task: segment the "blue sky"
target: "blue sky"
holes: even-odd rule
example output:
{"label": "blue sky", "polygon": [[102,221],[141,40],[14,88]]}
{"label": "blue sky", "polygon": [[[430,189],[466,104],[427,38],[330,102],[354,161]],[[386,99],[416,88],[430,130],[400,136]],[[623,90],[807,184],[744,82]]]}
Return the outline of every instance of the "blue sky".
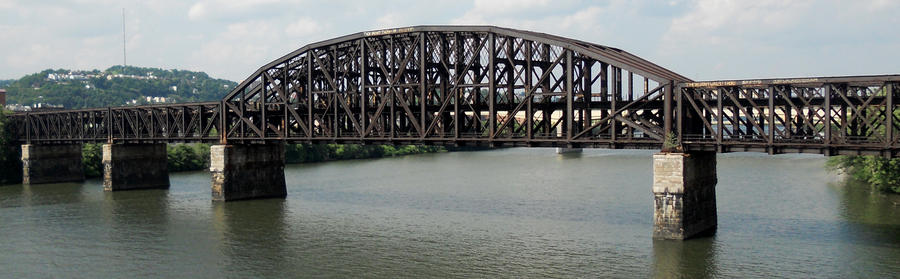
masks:
{"label": "blue sky", "polygon": [[184,1],[175,0],[121,1],[104,0],[22,1],[0,0],[0,79],[16,78],[48,68],[85,69],[102,69],[122,63],[122,8],[126,14],[128,65],[205,71],[214,77],[240,81],[264,64],[306,44],[356,32],[395,27],[432,24],[493,25],[539,31],[621,48],[696,80],[879,74],[900,74],[900,14],[900,0],[820,1],[736,1],[714,0],[629,1],[625,0],[593,1],[559,0],[392,1],[214,0]]}

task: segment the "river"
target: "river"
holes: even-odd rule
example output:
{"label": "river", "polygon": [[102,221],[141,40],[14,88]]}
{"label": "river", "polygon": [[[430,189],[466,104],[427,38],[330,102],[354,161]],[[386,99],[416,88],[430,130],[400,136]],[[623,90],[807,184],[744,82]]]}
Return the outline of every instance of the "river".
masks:
{"label": "river", "polygon": [[170,190],[104,192],[100,181],[30,186],[10,185],[0,187],[0,277],[13,278],[79,277],[94,278],[176,277],[181,278],[239,277],[537,277],[696,278],[711,277],[770,278],[774,277],[889,278],[900,273],[900,198],[870,192],[864,187],[848,187],[822,168],[826,158],[816,155],[718,154],[718,230],[716,236],[686,241],[652,241],[651,151],[585,150],[582,154],[556,155],[552,149],[518,148],[489,151],[428,154],[393,158],[290,165],[285,168],[288,198],[222,203],[210,202],[210,175],[206,172],[172,173]]}

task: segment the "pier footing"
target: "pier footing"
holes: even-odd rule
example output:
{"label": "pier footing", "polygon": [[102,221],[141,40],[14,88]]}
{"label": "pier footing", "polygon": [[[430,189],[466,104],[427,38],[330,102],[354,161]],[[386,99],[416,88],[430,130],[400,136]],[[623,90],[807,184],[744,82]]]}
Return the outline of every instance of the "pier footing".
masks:
{"label": "pier footing", "polygon": [[103,177],[104,190],[111,191],[146,189],[167,189],[170,185],[167,164],[167,144],[104,144],[102,148],[103,155],[102,160],[104,170]]}
{"label": "pier footing", "polygon": [[685,239],[697,236],[710,235],[714,233],[717,227],[716,197],[715,188],[717,181],[715,152],[692,152],[690,153],[661,153],[653,155],[653,169],[654,175],[652,191],[654,196],[654,228],[653,237],[659,239]]}
{"label": "pier footing", "polygon": [[210,170],[212,174],[212,200],[217,201],[229,201],[249,199],[272,198],[282,198],[286,196],[286,188],[284,172],[284,144],[267,144],[263,145],[212,145],[211,150]]}
{"label": "pier footing", "polygon": [[558,147],[556,148],[556,152],[557,154],[576,153],[580,153],[584,150],[581,148],[571,148]]}
{"label": "pier footing", "polygon": [[82,144],[38,145],[26,144],[22,146],[23,179],[22,184],[39,184],[84,181],[85,178],[82,163]]}

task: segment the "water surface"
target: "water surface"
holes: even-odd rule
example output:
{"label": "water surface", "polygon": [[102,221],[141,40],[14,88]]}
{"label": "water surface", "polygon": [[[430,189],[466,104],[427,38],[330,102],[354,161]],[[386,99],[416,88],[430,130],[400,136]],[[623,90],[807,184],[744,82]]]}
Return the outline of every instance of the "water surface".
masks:
{"label": "water surface", "polygon": [[900,198],[870,193],[864,186],[848,187],[822,169],[825,157],[800,155],[727,154],[718,156],[718,232],[714,237],[683,241],[652,241],[651,151],[586,150],[581,154],[559,156],[550,149],[521,149],[463,152],[286,166],[288,198],[224,203],[211,203],[208,172],[172,173],[171,189],[104,193],[100,181],[28,186],[16,185],[0,186],[0,277],[86,277],[90,278],[179,277],[456,277],[677,277],[692,278],[715,277],[768,278],[775,277],[888,278],[900,272]]}

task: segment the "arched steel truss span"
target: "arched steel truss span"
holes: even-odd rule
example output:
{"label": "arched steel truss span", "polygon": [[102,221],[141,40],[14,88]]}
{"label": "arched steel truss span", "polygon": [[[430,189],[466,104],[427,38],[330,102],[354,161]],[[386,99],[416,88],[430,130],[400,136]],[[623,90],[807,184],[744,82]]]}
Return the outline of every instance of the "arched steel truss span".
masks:
{"label": "arched steel truss span", "polygon": [[547,34],[489,26],[418,26],[358,33],[307,45],[260,68],[219,102],[23,113],[13,115],[18,141],[34,143],[83,142],[195,142],[258,143],[269,142],[581,147],[660,149],[664,147],[716,151],[806,152],[830,154],[877,154],[895,157],[900,149],[900,119],[895,99],[900,91],[899,75],[697,82],[620,49]]}
{"label": "arched steel truss span", "polygon": [[242,83],[224,99],[226,138],[230,141],[283,140],[294,141],[360,143],[418,143],[535,146],[626,146],[656,148],[664,135],[664,95],[671,94],[676,83],[691,80],[620,49],[540,33],[493,27],[421,26],[359,33],[305,46],[261,68]]}

